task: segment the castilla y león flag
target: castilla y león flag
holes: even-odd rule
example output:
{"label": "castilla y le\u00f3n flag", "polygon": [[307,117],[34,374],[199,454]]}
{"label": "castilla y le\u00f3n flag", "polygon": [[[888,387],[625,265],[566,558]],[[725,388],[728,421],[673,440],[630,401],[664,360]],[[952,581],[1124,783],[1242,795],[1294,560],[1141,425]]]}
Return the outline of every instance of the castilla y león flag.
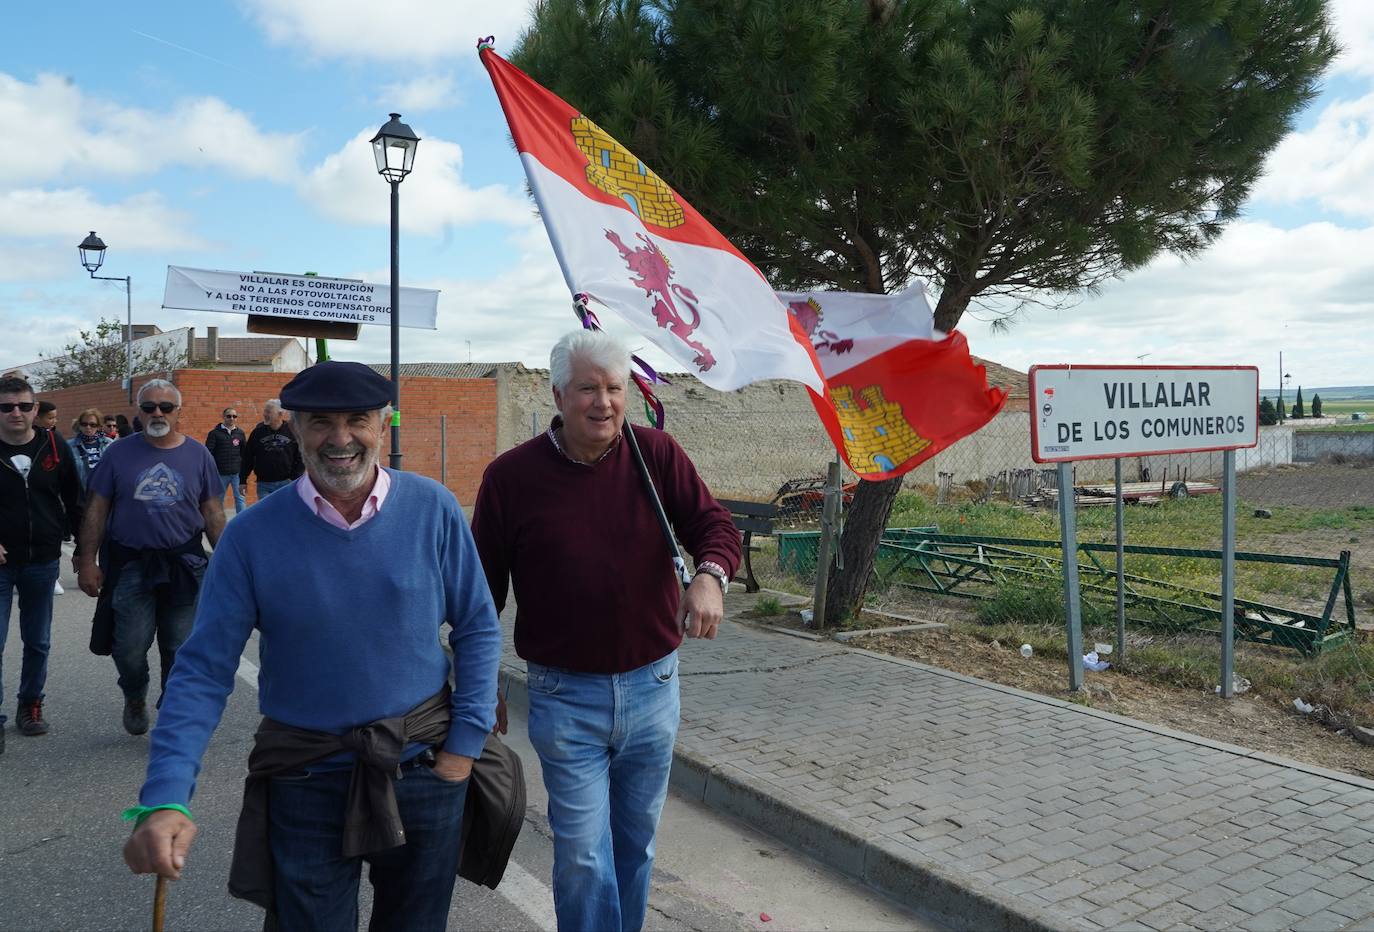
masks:
{"label": "castilla y le\u00f3n flag", "polygon": [[[795,296],[816,306],[813,316],[785,306],[756,267],[647,166],[587,118],[482,44],[479,54],[493,82],[545,226],[569,288],[610,309],[708,385],[719,390],[733,390],[756,381],[785,378],[806,385],[827,432],[852,469],[864,479],[885,479],[901,474],[986,423],[1001,406],[1003,394],[987,387],[981,368],[973,366],[961,334],[934,341],[914,323],[903,340],[888,333],[847,358],[835,381],[824,368],[816,332],[838,333],[825,308],[832,295]],[[895,302],[903,296],[846,296]]]}

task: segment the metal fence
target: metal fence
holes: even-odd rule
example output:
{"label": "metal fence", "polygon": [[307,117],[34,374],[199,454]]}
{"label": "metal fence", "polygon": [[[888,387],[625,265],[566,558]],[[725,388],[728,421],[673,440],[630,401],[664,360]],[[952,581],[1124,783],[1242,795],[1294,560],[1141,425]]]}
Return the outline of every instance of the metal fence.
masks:
{"label": "metal fence", "polygon": [[[1063,610],[1055,470],[1031,462],[1026,413],[999,416],[990,426],[942,452],[906,477],[870,584],[870,601],[911,615],[1050,619]],[[1256,448],[1237,451],[1236,625],[1242,637],[1313,653],[1329,637],[1353,626],[1374,627],[1374,463],[1358,456],[1319,456],[1322,462],[1295,462],[1294,451],[1310,445],[1292,424],[1263,429]],[[1128,596],[1128,646],[1198,638],[1214,643],[1220,628],[1221,454],[1215,452],[1123,459],[1124,537],[1123,577]],[[833,451],[813,415],[739,415],[697,429],[680,423],[673,432],[718,497],[771,502],[779,507],[778,531],[770,540],[755,538],[754,568],[764,586],[809,596],[815,581],[823,482]],[[1081,462],[1072,470],[1087,643],[1110,640],[1115,626],[1115,511],[1112,460]],[[857,477],[846,471],[846,500],[857,486]],[[1327,651],[1358,637],[1330,637]]]}

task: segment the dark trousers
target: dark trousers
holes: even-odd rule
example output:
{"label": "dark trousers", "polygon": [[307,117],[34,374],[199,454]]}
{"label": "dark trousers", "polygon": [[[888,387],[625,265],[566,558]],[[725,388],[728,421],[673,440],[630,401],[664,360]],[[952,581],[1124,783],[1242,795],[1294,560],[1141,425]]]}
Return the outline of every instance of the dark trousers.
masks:
{"label": "dark trousers", "polygon": [[277,928],[284,930],[352,930],[358,927],[358,893],[362,862],[367,861],[374,897],[369,930],[445,931],[457,871],[464,802],[469,781],[446,782],[418,759],[402,766],[393,783],[406,838],[405,845],[361,857],[346,858],[341,855],[345,805],[350,779],[349,769],[271,777],[269,796],[270,842],[273,859]]}
{"label": "dark trousers", "polygon": [[[168,585],[146,588],[139,564],[135,562],[122,567],[114,594],[115,623],[112,654],[119,675],[118,683],[126,698],[138,701],[146,697],[150,680],[150,670],[147,655],[155,637],[159,646],[160,684],[164,690],[177,651],[192,631],[196,607],[196,592],[177,598]],[[203,567],[192,571],[199,582],[203,575]]]}

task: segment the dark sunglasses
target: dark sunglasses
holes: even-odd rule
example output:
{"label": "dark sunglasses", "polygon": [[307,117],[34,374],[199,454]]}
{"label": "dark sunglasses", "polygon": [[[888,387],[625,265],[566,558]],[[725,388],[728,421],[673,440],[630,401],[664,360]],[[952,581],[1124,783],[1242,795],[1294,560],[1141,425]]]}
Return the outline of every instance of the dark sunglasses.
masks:
{"label": "dark sunglasses", "polygon": [[98,428],[102,425],[96,422],[81,422],[80,425],[83,428],[89,427],[90,428]]}
{"label": "dark sunglasses", "polygon": [[11,413],[17,408],[22,412],[27,413],[33,410],[36,406],[36,402],[31,401],[29,402],[0,402],[0,413]]}
{"label": "dark sunglasses", "polygon": [[165,401],[156,403],[152,402],[143,402],[139,404],[139,408],[145,413],[152,414],[155,410],[159,410],[164,414],[169,414],[178,408],[178,404]]}
{"label": "dark sunglasses", "polygon": [[222,416],[226,419],[236,419],[240,416],[236,414],[226,414]]}

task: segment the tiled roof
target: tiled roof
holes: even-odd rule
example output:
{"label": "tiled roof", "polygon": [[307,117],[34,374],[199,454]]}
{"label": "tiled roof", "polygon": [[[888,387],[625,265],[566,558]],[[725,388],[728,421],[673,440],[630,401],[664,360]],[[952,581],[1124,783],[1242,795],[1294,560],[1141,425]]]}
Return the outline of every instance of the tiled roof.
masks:
{"label": "tiled roof", "polygon": [[[270,362],[285,346],[294,340],[289,337],[219,337],[218,342],[218,362],[231,364],[264,363]],[[194,354],[197,360],[207,359],[209,354],[207,337],[195,337]]]}
{"label": "tiled roof", "polygon": [[[492,363],[486,362],[460,363],[419,362],[421,363],[401,363],[399,368],[401,376],[410,377],[465,378],[490,378],[495,376],[496,370],[518,365],[514,363]],[[368,366],[386,377],[390,377],[391,368],[389,363],[373,363]]]}
{"label": "tiled roof", "polygon": [[994,386],[1002,386],[1007,392],[1009,397],[1016,398],[1024,398],[1029,396],[1028,374],[978,357],[973,357],[973,363],[985,366],[988,384]]}

